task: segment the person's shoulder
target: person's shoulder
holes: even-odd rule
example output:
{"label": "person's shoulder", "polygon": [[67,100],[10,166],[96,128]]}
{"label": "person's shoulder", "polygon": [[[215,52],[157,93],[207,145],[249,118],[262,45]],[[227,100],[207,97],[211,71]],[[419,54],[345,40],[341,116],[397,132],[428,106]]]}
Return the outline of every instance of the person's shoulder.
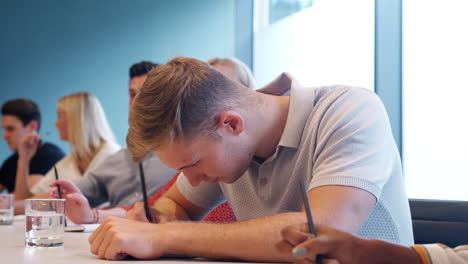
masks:
{"label": "person's shoulder", "polygon": [[377,94],[370,90],[365,88],[353,86],[337,85],[327,86],[319,87],[315,88],[315,105],[317,106],[321,105],[324,110],[332,108],[336,110],[336,108],[345,110],[351,107],[359,107],[359,106],[372,104],[376,105],[380,105],[381,101]]}
{"label": "person's shoulder", "polygon": [[110,141],[106,141],[102,146],[98,152],[94,157],[90,166],[90,168],[93,168],[98,167],[104,162],[108,160],[110,156],[112,156],[120,150],[121,150],[121,147],[115,142]]}
{"label": "person's shoulder", "polygon": [[10,165],[12,165],[16,166],[18,158],[18,154],[16,152],[14,153],[13,153],[4,160],[0,168],[2,168],[2,169]]}
{"label": "person's shoulder", "polygon": [[54,144],[49,142],[44,142],[39,148],[37,152],[39,154],[43,154],[47,155],[54,154],[59,155],[64,158],[65,154],[61,148]]}
{"label": "person's shoulder", "polygon": [[315,92],[314,96],[318,99],[321,99],[333,96],[334,97],[338,97],[347,95],[348,96],[376,97],[376,95],[374,92],[368,89],[361,87],[356,86],[340,85],[327,85],[329,86],[312,87],[312,90],[313,88]]}
{"label": "person's shoulder", "polygon": [[383,122],[386,112],[382,102],[379,98],[373,91],[360,87],[340,85],[316,87],[314,91],[314,107],[309,115],[307,125],[305,130],[315,131],[315,129],[337,129],[341,127],[351,128],[351,126],[343,126],[343,124],[353,124],[357,125],[365,123],[369,123],[369,120],[379,119]]}
{"label": "person's shoulder", "polygon": [[33,167],[40,166],[40,167],[44,166],[49,167],[60,160],[61,160],[65,157],[65,153],[57,146],[53,144],[48,142],[44,142],[38,149],[31,161],[31,163]]}
{"label": "person's shoulder", "polygon": [[61,158],[61,159],[57,161],[55,165],[58,167],[63,166],[69,166],[71,164],[76,164],[76,162],[72,155],[67,155]]}
{"label": "person's shoulder", "polygon": [[4,161],[4,163],[9,162],[16,161],[18,158],[18,154],[19,153],[15,152],[13,153],[7,157]]}
{"label": "person's shoulder", "polygon": [[112,141],[107,141],[103,146],[100,151],[100,152],[108,154],[114,154],[123,148],[116,142]]}
{"label": "person's shoulder", "polygon": [[127,173],[135,167],[135,163],[134,163],[130,152],[126,149],[120,149],[120,150],[108,156],[98,165],[90,171],[90,175],[95,174],[93,175],[97,175],[104,176],[102,175],[112,174]]}
{"label": "person's shoulder", "polygon": [[121,149],[108,156],[103,163],[122,163],[122,162],[126,163],[133,162],[131,154],[129,150],[125,148],[121,148]]}
{"label": "person's shoulder", "polygon": [[377,94],[375,92],[368,89],[362,87],[352,86],[341,86],[344,87],[346,90],[348,95],[349,94],[355,96],[357,96],[367,98],[378,98]]}

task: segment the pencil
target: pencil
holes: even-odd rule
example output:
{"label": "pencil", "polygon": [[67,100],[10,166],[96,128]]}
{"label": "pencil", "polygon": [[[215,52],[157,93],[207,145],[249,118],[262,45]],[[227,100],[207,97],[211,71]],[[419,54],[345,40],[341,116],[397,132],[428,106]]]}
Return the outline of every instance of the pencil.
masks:
{"label": "pencil", "polygon": [[[306,185],[304,181],[300,181],[300,187],[303,201],[305,209],[308,222],[309,229],[312,235],[313,234],[316,238],[317,234],[312,217],[312,214],[309,201],[308,196]],[[322,264],[323,262],[323,256],[321,255],[317,255],[316,257],[316,261],[318,264]]]}
{"label": "pencil", "polygon": [[[60,185],[57,185],[57,189],[59,198],[62,199],[62,194]],[[55,178],[57,180],[59,180],[58,173],[56,166],[54,166]],[[67,226],[67,224],[66,217],[65,215],[64,222],[66,228]]]}
{"label": "pencil", "polygon": [[142,162],[139,163],[140,178],[143,196],[144,207],[146,216],[149,222],[152,222],[153,219],[152,218],[149,207],[147,196],[146,186],[144,174],[143,169]]}

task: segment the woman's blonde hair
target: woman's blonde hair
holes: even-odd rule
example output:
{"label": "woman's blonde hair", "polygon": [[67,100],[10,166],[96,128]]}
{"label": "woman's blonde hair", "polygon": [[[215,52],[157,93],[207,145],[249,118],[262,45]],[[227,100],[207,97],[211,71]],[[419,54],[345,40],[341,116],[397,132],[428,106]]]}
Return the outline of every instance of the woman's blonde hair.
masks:
{"label": "woman's blonde hair", "polygon": [[102,146],[107,142],[115,142],[115,138],[107,120],[105,113],[98,99],[88,92],[78,92],[60,98],[58,102],[58,108],[65,113],[67,121],[67,135],[70,146],[70,150],[73,158],[77,161],[85,161],[90,162]]}
{"label": "woman's blonde hair", "polygon": [[[229,67],[233,69],[235,73],[239,78],[240,83],[248,88],[252,90],[255,90],[255,80],[251,71],[248,66],[241,61],[235,58],[230,57],[226,58],[221,58],[215,57],[207,61],[211,66],[220,65],[224,65]],[[233,80],[236,81],[238,80]]]}

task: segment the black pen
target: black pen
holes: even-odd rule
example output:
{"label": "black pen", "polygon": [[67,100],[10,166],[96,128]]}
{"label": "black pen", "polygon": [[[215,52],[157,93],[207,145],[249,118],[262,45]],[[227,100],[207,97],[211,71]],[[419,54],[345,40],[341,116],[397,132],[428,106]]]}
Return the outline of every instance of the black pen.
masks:
{"label": "black pen", "polygon": [[[59,198],[62,199],[62,194],[60,185],[57,185],[57,189]],[[58,173],[56,166],[54,166],[55,178],[57,180],[59,180]],[[65,215],[64,222],[66,228],[67,226],[67,224],[66,217]]]}
{"label": "black pen", "polygon": [[[317,233],[314,224],[312,216],[312,214],[309,201],[308,196],[307,190],[305,182],[302,180],[300,182],[300,187],[303,201],[307,218],[309,227],[310,233],[317,237]],[[323,256],[321,255],[317,255],[316,258],[316,263],[321,264],[323,263]]]}
{"label": "black pen", "polygon": [[153,219],[152,218],[149,207],[147,196],[145,180],[142,164],[141,161],[139,164],[140,178],[143,196],[144,207],[146,216],[149,222],[151,223]]}

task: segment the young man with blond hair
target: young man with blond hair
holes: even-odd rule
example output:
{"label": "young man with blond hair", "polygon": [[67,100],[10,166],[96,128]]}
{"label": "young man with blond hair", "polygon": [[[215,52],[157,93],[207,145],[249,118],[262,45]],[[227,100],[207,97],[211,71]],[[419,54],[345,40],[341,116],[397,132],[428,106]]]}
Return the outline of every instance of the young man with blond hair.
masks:
{"label": "young man with blond hair", "polygon": [[[178,57],[150,72],[148,78],[132,106],[127,144],[136,159],[140,159],[150,152],[155,152],[167,166],[184,172],[171,189],[154,206],[157,211],[179,221],[157,224],[135,222],[130,219],[108,218],[90,237],[91,251],[101,258],[116,259],[129,255],[139,258],[157,258],[167,254],[175,254],[209,258],[230,258],[257,261],[293,262],[292,255],[276,250],[275,244],[281,240],[280,230],[289,225],[303,223],[306,218],[302,210],[299,182],[305,180],[308,185],[308,192],[316,224],[323,224],[364,237],[383,239],[406,245],[413,243],[408,201],[404,189],[400,158],[392,136],[389,121],[383,105],[375,94],[364,89],[342,86],[304,88],[286,73],[268,85],[272,87],[286,86],[291,89],[291,96],[272,96],[251,91],[232,81],[204,62],[190,58]],[[192,222],[203,218],[209,210],[225,200],[229,201],[239,222],[227,224],[204,224]],[[135,219],[141,219],[142,207],[128,215]]]}

